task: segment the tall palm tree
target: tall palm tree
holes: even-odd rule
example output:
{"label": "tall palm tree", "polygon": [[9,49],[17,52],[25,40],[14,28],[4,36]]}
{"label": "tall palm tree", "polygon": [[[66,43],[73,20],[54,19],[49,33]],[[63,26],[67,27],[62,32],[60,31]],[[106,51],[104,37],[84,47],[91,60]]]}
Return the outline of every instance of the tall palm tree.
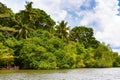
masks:
{"label": "tall palm tree", "polygon": [[69,42],[68,41],[68,33],[69,27],[67,27],[67,21],[66,23],[63,19],[57,26],[56,24],[56,28],[55,26],[56,30],[57,36],[65,41]]}
{"label": "tall palm tree", "polygon": [[28,25],[29,23],[29,27],[34,28],[35,28],[35,24],[34,26],[35,22],[36,21],[32,19],[34,18],[36,14],[37,13],[33,12],[33,10],[32,6],[33,2],[26,2],[25,8],[26,9],[21,11],[15,15],[16,21],[22,24],[27,24]]}
{"label": "tall palm tree", "polygon": [[34,14],[32,11],[32,6],[33,2],[26,2],[26,4],[25,8],[26,8],[25,12],[28,16],[28,20],[31,21],[32,20],[32,16],[30,15]]}
{"label": "tall palm tree", "polygon": [[35,22],[33,21],[32,18],[34,15],[33,16],[34,13],[32,11],[32,6],[33,2],[26,2],[25,8],[26,9],[20,12],[21,13],[16,14],[16,25],[13,27],[15,27],[17,31],[16,35],[17,39],[21,39],[22,38],[26,39],[29,35],[29,33],[32,29],[33,31],[34,26],[31,24]]}
{"label": "tall palm tree", "polygon": [[29,32],[34,30],[32,28],[28,28],[30,27],[26,24],[22,25],[17,25],[21,27],[17,30],[16,34],[16,38],[19,39],[24,38],[25,39],[29,37]]}
{"label": "tall palm tree", "polygon": [[13,36],[13,35],[18,39],[24,38],[25,39],[29,37],[29,32],[32,31],[33,31],[33,29],[28,27],[28,25],[24,25],[26,24],[22,25],[18,24],[20,25],[15,25],[21,27],[18,29],[11,27],[7,27],[3,26],[5,27],[1,26],[0,25],[0,30],[6,37]]}

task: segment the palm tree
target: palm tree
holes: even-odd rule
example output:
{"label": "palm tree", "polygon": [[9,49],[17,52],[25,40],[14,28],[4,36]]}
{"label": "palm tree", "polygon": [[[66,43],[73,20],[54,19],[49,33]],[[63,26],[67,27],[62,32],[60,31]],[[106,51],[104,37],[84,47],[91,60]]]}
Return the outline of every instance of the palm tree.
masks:
{"label": "palm tree", "polygon": [[8,13],[4,14],[0,14],[0,18],[5,18],[10,17],[10,14],[6,14]]}
{"label": "palm tree", "polygon": [[17,31],[14,29],[16,28],[8,27],[3,26],[5,27],[0,26],[0,31],[7,37],[14,35]]}
{"label": "palm tree", "polygon": [[[16,32],[16,30],[14,28],[6,26],[2,27],[4,26],[0,25],[0,32],[1,30],[3,34],[8,37],[9,36],[11,36],[11,32]],[[11,15],[7,13],[2,13],[4,14],[0,14],[0,19],[8,18],[12,16]]]}
{"label": "palm tree", "polygon": [[34,14],[32,11],[32,6],[33,2],[26,2],[26,4],[25,8],[26,8],[25,12],[28,16],[28,20],[31,21],[32,20],[32,16],[30,15]]}
{"label": "palm tree", "polygon": [[6,6],[0,2],[0,32],[2,32],[2,34],[5,34],[3,35],[7,37],[12,36],[15,32],[16,34],[16,32],[15,28],[11,27],[9,26],[11,26],[10,23],[12,23],[13,13],[11,9],[7,8],[7,6]]}
{"label": "palm tree", "polygon": [[55,26],[56,30],[57,36],[65,41],[69,42],[68,41],[68,33],[69,27],[67,27],[67,21],[66,23],[63,19],[57,26],[56,24],[56,28]]}
{"label": "palm tree", "polygon": [[26,24],[22,25],[17,25],[21,27],[17,30],[16,34],[16,38],[19,39],[24,38],[25,39],[29,37],[29,32],[34,30],[32,28],[28,28],[30,27]]}
{"label": "palm tree", "polygon": [[33,2],[26,2],[26,6],[25,7],[26,9],[17,14],[16,15],[16,25],[14,27],[16,28],[17,32],[15,36],[18,38],[16,39],[21,39],[22,38],[26,39],[29,35],[29,33],[32,29],[33,31],[34,26],[31,24],[35,22],[33,21],[32,18],[34,15],[33,16],[34,13],[32,11],[32,6]]}
{"label": "palm tree", "polygon": [[21,22],[17,21],[15,21],[15,23],[16,25],[12,27],[5,26],[1,26],[0,24],[0,30],[6,37],[13,36],[14,36],[18,39],[24,38],[24,39],[28,38],[30,30],[31,31],[33,31],[33,29],[29,27],[29,24],[22,24]]}
{"label": "palm tree", "polygon": [[29,23],[29,27],[34,28],[35,30],[35,26],[34,23],[35,25],[35,20],[32,19],[34,18],[36,14],[37,13],[33,12],[33,10],[32,6],[33,2],[26,2],[25,8],[26,9],[21,11],[15,15],[16,21],[22,24],[27,24],[28,25]]}

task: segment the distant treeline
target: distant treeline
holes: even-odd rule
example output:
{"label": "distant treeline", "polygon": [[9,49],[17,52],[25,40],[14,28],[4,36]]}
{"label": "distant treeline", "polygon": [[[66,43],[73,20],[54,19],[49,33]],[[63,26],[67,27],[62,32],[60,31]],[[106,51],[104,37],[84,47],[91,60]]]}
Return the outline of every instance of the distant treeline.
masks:
{"label": "distant treeline", "polygon": [[56,69],[77,68],[89,68],[94,67],[94,68],[115,67],[119,67],[120,65],[120,57],[117,52],[113,52],[109,45],[105,45],[104,43],[100,43],[94,36],[93,29],[85,26],[75,26],[71,29],[67,26],[67,22],[63,20],[60,22],[56,24],[54,20],[44,11],[37,8],[33,8],[32,6],[33,2],[26,2],[25,9],[20,11],[17,13],[13,13],[13,11],[2,3],[0,3],[0,68],[10,68],[18,66],[21,69]]}

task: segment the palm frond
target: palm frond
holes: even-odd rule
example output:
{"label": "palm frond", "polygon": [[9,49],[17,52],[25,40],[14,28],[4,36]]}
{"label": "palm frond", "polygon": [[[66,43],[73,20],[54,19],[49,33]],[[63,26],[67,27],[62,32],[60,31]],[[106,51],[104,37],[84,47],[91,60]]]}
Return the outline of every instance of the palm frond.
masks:
{"label": "palm frond", "polygon": [[1,32],[2,31],[7,31],[16,32],[18,31],[14,28],[8,27],[0,27]]}
{"label": "palm frond", "polygon": [[3,18],[10,17],[10,14],[6,14],[8,13],[4,14],[0,14],[0,18]]}

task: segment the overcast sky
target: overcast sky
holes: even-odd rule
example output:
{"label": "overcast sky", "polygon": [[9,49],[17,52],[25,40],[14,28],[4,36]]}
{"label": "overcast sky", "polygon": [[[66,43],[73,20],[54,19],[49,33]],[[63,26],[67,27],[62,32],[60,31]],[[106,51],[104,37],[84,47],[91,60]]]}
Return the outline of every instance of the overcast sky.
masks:
{"label": "overcast sky", "polygon": [[69,23],[68,25],[72,27],[76,26],[83,25],[90,27],[92,27],[94,30],[95,34],[94,34],[96,38],[102,42],[105,42],[106,44],[110,44],[113,50],[119,52],[120,54],[120,5],[119,0],[0,0],[0,2],[4,3],[5,4],[15,12],[20,12],[18,11],[24,9],[25,2],[28,1],[32,1],[34,3],[33,6],[33,7],[42,9],[43,10],[47,12],[56,22],[59,21],[64,20],[68,22]]}

